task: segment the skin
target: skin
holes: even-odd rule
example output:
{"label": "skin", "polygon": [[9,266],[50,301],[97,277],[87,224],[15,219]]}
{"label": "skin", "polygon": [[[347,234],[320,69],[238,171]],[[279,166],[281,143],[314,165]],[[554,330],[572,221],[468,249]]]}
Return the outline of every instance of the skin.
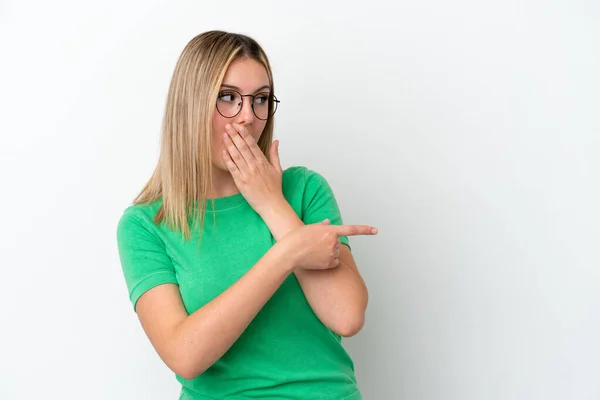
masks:
{"label": "skin", "polygon": [[[159,285],[143,294],[137,302],[136,310],[144,330],[160,357],[172,371],[186,379],[192,379],[207,369],[229,349],[264,305],[289,275],[295,274],[310,305],[321,321],[331,330],[343,336],[353,336],[363,327],[368,297],[367,289],[348,247],[340,245],[339,236],[372,235],[378,233],[375,228],[365,225],[332,226],[327,220],[317,224],[304,225],[283,196],[281,187],[282,173],[278,151],[278,141],[271,147],[270,163],[256,144],[267,122],[256,119],[251,108],[249,98],[245,96],[241,112],[233,118],[224,118],[216,111],[213,120],[213,135],[214,197],[221,197],[241,193],[253,208],[264,220],[276,240],[275,245],[239,280],[209,303],[189,315],[184,308],[177,286],[172,284]],[[267,74],[263,66],[255,60],[241,59],[231,63],[222,83],[238,87],[241,94],[254,94],[258,88],[268,84]]]}
{"label": "skin", "polygon": [[[244,97],[243,106],[239,114],[233,118],[224,118],[216,109],[213,118],[212,156],[213,164],[213,183],[216,191],[210,195],[215,198],[240,193],[223,156],[223,151],[227,149],[223,136],[225,134],[227,125],[233,124],[237,127],[243,127],[247,135],[251,136],[254,141],[258,142],[267,122],[256,118],[252,110],[249,97]],[[249,59],[238,59],[231,63],[223,80],[223,84],[228,86],[221,86],[220,90],[224,90],[233,85],[240,94],[256,94],[256,89],[269,85],[269,80],[265,68],[255,60]]]}

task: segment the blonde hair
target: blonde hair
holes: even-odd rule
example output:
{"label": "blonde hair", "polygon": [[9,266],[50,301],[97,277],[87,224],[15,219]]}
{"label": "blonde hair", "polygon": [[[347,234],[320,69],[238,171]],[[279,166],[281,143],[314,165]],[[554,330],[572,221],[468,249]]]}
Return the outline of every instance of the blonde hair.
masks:
{"label": "blonde hair", "polygon": [[[182,231],[182,238],[189,240],[191,236],[189,217],[199,224],[201,231],[204,225],[207,194],[213,191],[212,172],[212,122],[219,90],[228,67],[235,59],[248,58],[258,61],[265,67],[273,94],[274,90],[271,66],[263,49],[254,39],[244,35],[219,31],[209,31],[198,35],[189,41],[181,53],[174,70],[169,89],[162,126],[160,156],[152,176],[135,199],[134,204],[149,203],[162,198],[162,203],[154,218],[156,224],[166,222],[171,230]],[[267,121],[257,144],[268,159],[273,136],[273,117]]]}

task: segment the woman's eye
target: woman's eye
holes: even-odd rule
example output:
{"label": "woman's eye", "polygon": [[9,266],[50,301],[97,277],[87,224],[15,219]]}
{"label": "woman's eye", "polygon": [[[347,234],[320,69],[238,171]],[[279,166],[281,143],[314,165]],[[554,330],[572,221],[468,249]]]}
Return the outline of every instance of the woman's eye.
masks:
{"label": "woman's eye", "polygon": [[226,93],[220,93],[218,97],[218,100],[225,102],[229,102],[233,101],[234,95],[233,93],[229,93],[225,92]]}
{"label": "woman's eye", "polygon": [[266,95],[257,95],[255,99],[255,102],[258,104],[265,104],[268,100],[269,96],[265,94]]}

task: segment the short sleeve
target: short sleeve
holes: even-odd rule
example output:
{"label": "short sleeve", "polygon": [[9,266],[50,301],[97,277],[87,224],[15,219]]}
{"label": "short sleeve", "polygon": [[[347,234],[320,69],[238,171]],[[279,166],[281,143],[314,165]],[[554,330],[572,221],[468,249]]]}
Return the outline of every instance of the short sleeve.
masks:
{"label": "short sleeve", "polygon": [[[320,222],[326,219],[330,220],[332,225],[343,225],[342,216],[335,196],[331,187],[325,178],[317,172],[309,169],[305,169],[305,188],[302,202],[303,218],[304,224],[312,224]],[[340,242],[344,244],[350,248],[349,240],[347,236],[339,236]]]}
{"label": "short sleeve", "polygon": [[118,223],[117,232],[117,241],[120,260],[130,299],[135,310],[137,301],[145,292],[156,286],[167,283],[178,284],[172,262],[165,249],[165,244],[159,236],[154,225],[150,219],[140,211],[130,207],[123,214]]}

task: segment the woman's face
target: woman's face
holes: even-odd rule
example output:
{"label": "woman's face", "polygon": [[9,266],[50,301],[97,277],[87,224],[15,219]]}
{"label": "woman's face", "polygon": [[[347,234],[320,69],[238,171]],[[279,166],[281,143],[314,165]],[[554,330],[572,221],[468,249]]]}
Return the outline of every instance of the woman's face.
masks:
{"label": "woman's face", "polygon": [[[242,97],[242,107],[238,114],[231,118],[222,115],[216,109],[213,118],[212,156],[213,164],[218,168],[228,172],[228,168],[223,160],[222,152],[225,148],[223,139],[223,135],[226,131],[225,125],[230,124],[238,124],[245,127],[248,133],[258,142],[266,124],[267,120],[262,120],[257,118],[252,109],[251,103],[252,97]],[[232,90],[239,92],[241,95],[271,93],[268,76],[265,67],[260,63],[253,59],[242,58],[233,61],[227,69],[222,85],[218,92],[225,92]],[[218,102],[221,109],[225,109],[224,102]],[[230,101],[233,97],[223,97],[224,100]],[[261,101],[258,98],[257,103]]]}

